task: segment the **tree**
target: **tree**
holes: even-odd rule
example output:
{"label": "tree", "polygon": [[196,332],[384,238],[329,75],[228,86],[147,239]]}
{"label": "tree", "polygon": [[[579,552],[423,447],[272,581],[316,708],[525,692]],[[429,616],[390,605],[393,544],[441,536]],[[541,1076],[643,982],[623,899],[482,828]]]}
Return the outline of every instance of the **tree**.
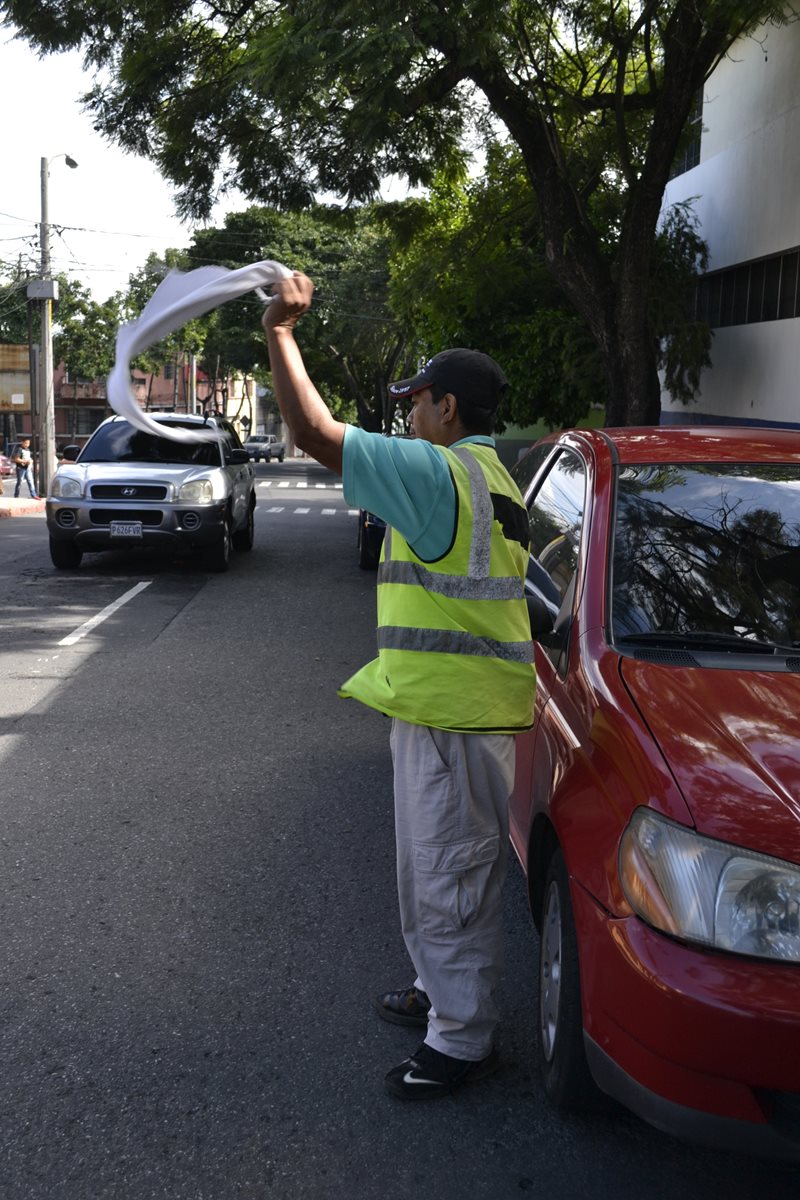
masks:
{"label": "tree", "polygon": [[[152,157],[177,187],[181,211],[207,215],[216,196],[208,175],[264,203],[297,206],[324,190],[362,201],[374,195],[382,177],[396,172],[426,186],[443,170],[454,179],[463,173],[474,140],[495,137],[499,125],[518,148],[539,208],[546,264],[597,345],[608,389],[608,423],[653,423],[661,412],[656,345],[647,304],[662,197],[690,110],[704,82],[734,42],[766,20],[785,20],[786,0],[580,0],[508,1],[386,0],[253,0],[243,5],[167,0],[111,5],[104,0],[6,0],[1,7],[28,38],[45,51],[84,46],[89,67],[107,71],[86,98],[98,128],[125,147]],[[618,226],[609,242],[605,212],[608,191],[619,191],[623,200]]]}
{"label": "tree", "polygon": [[[391,246],[375,209],[368,205],[346,211],[334,206],[312,205],[307,211],[283,213],[273,208],[255,207],[226,216],[224,227],[197,231],[188,253],[188,266],[199,266],[209,262],[235,267],[267,256],[310,274],[318,285],[312,310],[299,328],[305,358],[314,381],[336,415],[346,420],[356,416],[363,428],[389,430],[392,416],[387,400],[387,383],[397,375],[406,343],[405,332],[388,308],[388,262]],[[268,367],[266,344],[259,320],[264,306],[252,296],[222,306],[212,316],[204,353],[208,370],[217,355],[240,369],[257,370],[265,377]]]}
{"label": "tree", "polygon": [[[545,266],[544,246],[536,199],[515,148],[496,144],[490,148],[482,177],[464,184],[436,183],[427,199],[415,201],[402,221],[395,222],[399,247],[392,259],[392,304],[412,329],[416,344],[425,358],[443,345],[464,345],[483,349],[499,360],[512,383],[505,418],[523,426],[543,420],[553,427],[574,425],[593,407],[606,407],[607,386],[599,351],[584,320],[568,303]],[[698,390],[700,372],[709,359],[710,330],[692,316],[697,271],[706,268],[707,254],[690,207],[682,204],[669,211],[657,235],[648,306],[658,360],[673,394],[688,401]],[[623,198],[609,192],[607,222],[615,227]]]}

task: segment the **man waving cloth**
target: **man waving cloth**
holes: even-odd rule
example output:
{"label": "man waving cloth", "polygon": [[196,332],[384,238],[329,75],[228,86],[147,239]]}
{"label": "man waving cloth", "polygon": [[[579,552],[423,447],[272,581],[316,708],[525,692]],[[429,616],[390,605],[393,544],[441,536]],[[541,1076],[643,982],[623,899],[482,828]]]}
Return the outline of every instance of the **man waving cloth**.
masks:
{"label": "man waving cloth", "polygon": [[530,629],[523,589],[528,553],[528,517],[516,485],[498,459],[491,434],[506,381],[499,366],[485,354],[465,349],[447,349],[430,360],[415,377],[390,385],[390,395],[411,398],[411,440],[387,438],[335,421],[310,379],[294,336],[294,325],[311,304],[313,284],[298,273],[274,286],[274,297],[262,320],[267,336],[275,396],[297,445],[342,477],[347,503],[374,512],[388,523],[378,576],[378,656],[342,685],[341,692],[391,717],[399,901],[404,939],[417,978],[411,986],[376,997],[377,1012],[387,1021],[427,1029],[420,1049],[385,1075],[386,1089],[400,1099],[421,1100],[443,1096],[494,1071],[500,1064],[493,1040],[498,1017],[494,994],[503,962],[502,889],[508,851],[508,802],[514,779],[515,734],[532,726],[535,680]]}

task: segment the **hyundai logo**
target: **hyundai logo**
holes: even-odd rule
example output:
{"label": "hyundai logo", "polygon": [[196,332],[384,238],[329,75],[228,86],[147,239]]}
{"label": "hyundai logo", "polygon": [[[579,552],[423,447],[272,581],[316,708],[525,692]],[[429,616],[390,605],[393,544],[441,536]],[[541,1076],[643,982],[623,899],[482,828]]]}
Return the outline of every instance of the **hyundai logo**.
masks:
{"label": "hyundai logo", "polygon": [[137,493],[137,489],[132,487],[127,487],[122,489],[122,495],[126,497],[134,497]]}

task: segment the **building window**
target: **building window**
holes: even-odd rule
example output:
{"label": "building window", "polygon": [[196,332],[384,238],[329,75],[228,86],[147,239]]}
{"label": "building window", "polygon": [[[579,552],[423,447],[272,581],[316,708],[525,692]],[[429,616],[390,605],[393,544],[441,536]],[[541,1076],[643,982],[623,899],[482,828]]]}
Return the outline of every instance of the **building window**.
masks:
{"label": "building window", "polygon": [[701,147],[703,102],[703,89],[696,94],[681,140],[681,149],[677,155],[670,174],[670,180],[690,170],[699,164]]}
{"label": "building window", "polygon": [[74,412],[74,436],[83,436],[91,434],[105,418],[105,408],[77,408]]}
{"label": "building window", "polygon": [[800,272],[800,249],[793,249],[777,255],[705,275],[698,279],[695,296],[695,312],[697,320],[704,321],[712,328],[793,318],[800,316],[800,290],[798,283]]}

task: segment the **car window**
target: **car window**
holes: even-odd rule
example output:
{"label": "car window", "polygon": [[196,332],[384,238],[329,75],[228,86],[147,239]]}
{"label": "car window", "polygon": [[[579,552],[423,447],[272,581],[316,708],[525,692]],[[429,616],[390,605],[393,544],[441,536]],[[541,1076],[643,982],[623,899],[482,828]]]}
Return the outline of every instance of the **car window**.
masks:
{"label": "car window", "polygon": [[760,464],[671,464],[626,465],[618,473],[612,569],[611,614],[613,638],[662,635],[716,635],[773,642],[788,646],[800,646],[800,466]]}
{"label": "car window", "polygon": [[[194,464],[204,466],[220,466],[220,450],[216,440],[199,443],[183,443],[134,428],[126,421],[113,421],[98,428],[80,453],[80,462],[142,462],[172,464]],[[172,422],[180,427],[198,429],[197,423]]]}
{"label": "car window", "polygon": [[242,444],[234,427],[229,422],[224,421],[219,423],[221,431],[225,434],[229,449],[242,449]]}
{"label": "car window", "polygon": [[511,473],[524,498],[535,476],[550,454],[553,454],[554,447],[551,442],[536,446],[522,456],[512,468]]}
{"label": "car window", "polygon": [[559,452],[528,503],[531,551],[526,578],[526,589],[542,599],[553,617],[555,634],[552,644],[546,639],[541,639],[541,644],[556,662],[564,649],[566,632],[572,611],[585,504],[585,467],[578,455],[568,449]]}

